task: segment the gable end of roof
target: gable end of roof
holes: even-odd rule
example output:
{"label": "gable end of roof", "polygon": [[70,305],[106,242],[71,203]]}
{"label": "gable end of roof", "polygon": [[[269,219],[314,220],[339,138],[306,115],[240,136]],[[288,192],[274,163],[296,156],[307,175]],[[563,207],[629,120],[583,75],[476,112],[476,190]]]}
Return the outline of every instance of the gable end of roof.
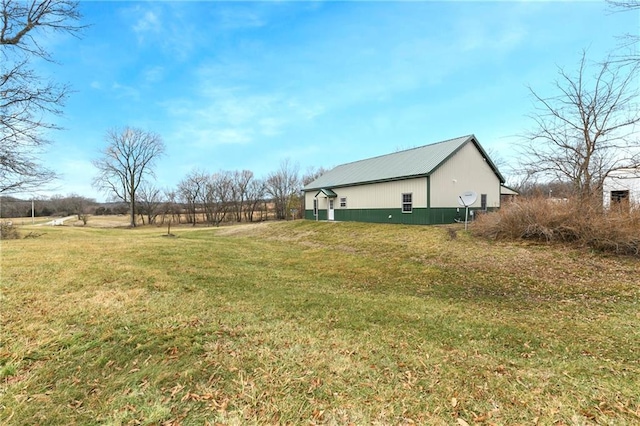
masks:
{"label": "gable end of roof", "polygon": [[430,175],[453,156],[469,142],[473,143],[498,177],[501,183],[505,181],[495,165],[490,159],[473,134],[405,150],[348,163],[337,166],[304,187],[304,191],[320,190],[324,188],[332,188],[401,180],[420,177],[425,177]]}

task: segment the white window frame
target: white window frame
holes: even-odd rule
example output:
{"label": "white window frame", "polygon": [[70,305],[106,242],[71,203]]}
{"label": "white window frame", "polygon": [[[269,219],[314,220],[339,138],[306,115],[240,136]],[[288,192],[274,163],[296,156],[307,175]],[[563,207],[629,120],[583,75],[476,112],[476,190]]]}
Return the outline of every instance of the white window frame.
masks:
{"label": "white window frame", "polygon": [[317,217],[318,215],[318,199],[316,198],[314,198],[313,203],[313,213],[314,217]]}
{"label": "white window frame", "polygon": [[[401,200],[401,210],[403,214],[406,213],[412,213],[413,210],[412,193],[402,193]],[[405,197],[408,197],[408,201],[406,201]]]}
{"label": "white window frame", "polygon": [[347,208],[347,197],[340,197],[339,202],[340,209],[341,208]]}

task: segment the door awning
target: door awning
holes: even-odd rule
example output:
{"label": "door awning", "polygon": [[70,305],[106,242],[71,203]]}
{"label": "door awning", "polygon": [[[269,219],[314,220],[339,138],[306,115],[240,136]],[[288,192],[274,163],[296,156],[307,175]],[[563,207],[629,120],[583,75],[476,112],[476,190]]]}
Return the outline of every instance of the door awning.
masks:
{"label": "door awning", "polygon": [[319,194],[323,193],[326,197],[331,198],[336,198],[337,196],[337,194],[333,191],[332,190],[327,188],[323,188],[318,191],[315,196],[316,198]]}

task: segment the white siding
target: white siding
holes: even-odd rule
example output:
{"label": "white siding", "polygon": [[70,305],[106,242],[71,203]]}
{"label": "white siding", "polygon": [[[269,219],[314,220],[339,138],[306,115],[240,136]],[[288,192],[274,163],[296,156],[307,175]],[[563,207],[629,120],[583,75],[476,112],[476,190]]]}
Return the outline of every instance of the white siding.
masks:
{"label": "white siding", "polygon": [[[338,195],[334,205],[336,210],[340,210],[340,198],[347,197],[347,209],[401,208],[402,202],[402,193],[413,193],[413,208],[425,208],[427,205],[427,192],[426,177],[406,180],[340,188],[330,188]],[[306,205],[312,208],[314,196],[318,191],[311,191],[306,193]],[[327,207],[326,201],[323,194],[318,195],[319,203],[319,208],[323,210]]]}
{"label": "white siding", "polygon": [[[311,191],[309,192],[305,192],[305,210],[313,210],[315,195],[318,191]],[[323,194],[319,194],[318,199],[317,197],[318,203],[318,209],[326,210],[327,205]]]}
{"label": "white siding", "polygon": [[[325,194],[320,193],[317,198],[318,202],[318,210],[326,212],[329,206],[329,198],[324,195]],[[315,194],[319,191],[315,191],[305,192],[305,209],[309,210],[313,210],[313,203],[315,198]],[[339,207],[339,198],[334,198],[334,210],[337,210]]]}
{"label": "white siding", "polygon": [[629,201],[632,206],[640,206],[640,170],[632,170],[620,170],[615,172],[604,180],[603,185],[603,204],[606,209],[610,206],[611,198],[611,191],[629,191]]}
{"label": "white siding", "polygon": [[500,181],[490,166],[485,160],[474,144],[468,143],[459,151],[442,165],[432,174],[430,187],[431,193],[431,208],[458,207],[458,196],[467,191],[474,191],[479,195],[473,207],[481,208],[481,194],[487,194],[487,208],[500,207]]}

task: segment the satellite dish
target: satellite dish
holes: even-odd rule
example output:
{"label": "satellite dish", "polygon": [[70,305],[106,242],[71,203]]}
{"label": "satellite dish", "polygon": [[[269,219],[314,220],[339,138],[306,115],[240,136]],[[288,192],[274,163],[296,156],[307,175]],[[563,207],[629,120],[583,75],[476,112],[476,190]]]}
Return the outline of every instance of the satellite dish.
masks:
{"label": "satellite dish", "polygon": [[461,206],[466,207],[471,206],[477,199],[477,193],[473,191],[466,191],[458,197],[458,202]]}

